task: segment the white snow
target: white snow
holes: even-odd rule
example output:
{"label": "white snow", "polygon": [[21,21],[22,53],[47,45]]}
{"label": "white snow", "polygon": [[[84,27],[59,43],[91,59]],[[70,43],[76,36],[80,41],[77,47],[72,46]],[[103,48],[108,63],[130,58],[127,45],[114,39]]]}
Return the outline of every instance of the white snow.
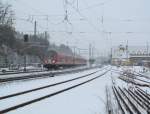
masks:
{"label": "white snow", "polygon": [[[89,68],[86,66],[82,66],[80,67],[72,68],[59,70],[55,70],[45,71],[38,71],[37,69],[37,72],[22,72],[21,74],[21,72],[17,74],[18,73],[14,74],[2,74],[0,75],[0,79],[8,78],[15,77],[29,76],[32,75],[45,74],[53,73],[58,72],[63,72],[73,70],[77,70]],[[11,73],[16,73],[14,72],[13,72]]]}
{"label": "white snow", "polygon": [[[8,112],[11,114],[44,114],[51,114],[49,113],[56,114],[84,114],[89,114],[97,112],[97,113],[102,112],[105,110],[105,103],[104,105],[105,97],[105,87],[106,85],[111,83],[110,79],[109,78],[109,73],[107,73],[107,74],[94,81],[76,88],[72,90],[68,91],[56,96],[37,102],[14,111]],[[33,88],[39,86],[57,82],[75,77],[77,77],[77,74],[81,76],[81,75],[98,70],[99,69],[92,69],[94,70],[85,71],[81,73],[78,73],[70,75],[63,75],[58,77],[54,77],[49,79],[44,79],[29,81],[21,83],[22,82],[16,83],[12,83],[6,87],[7,86],[1,86],[2,91],[0,91],[3,95],[9,94],[14,92],[19,91],[26,89]],[[13,106],[19,103],[23,102],[36,98],[38,98],[45,95],[69,86],[74,85],[80,82],[82,82],[88,79],[90,79],[101,74],[107,70],[103,70],[103,71],[97,73],[87,78],[79,80],[81,81],[76,81],[65,84],[60,85],[56,87],[46,89],[39,91],[14,98],[8,99],[5,100],[0,102],[0,110],[1,110],[7,107]],[[5,90],[5,94],[3,93]],[[11,90],[13,91],[8,91]]]}
{"label": "white snow", "polygon": [[[8,114],[106,114],[106,96],[105,92],[106,90],[106,86],[110,87],[114,84],[116,87],[119,86],[122,88],[127,88],[131,86],[133,86],[133,84],[129,84],[117,78],[121,75],[117,73],[116,73],[112,70],[107,73],[101,77],[89,83],[85,84],[81,86],[65,92],[60,94],[40,101],[29,105],[18,109],[13,111],[8,112]],[[84,75],[98,70],[101,68],[97,68],[93,69],[77,73],[59,75],[59,76],[49,78],[39,79],[34,80],[22,81],[10,83],[0,85],[0,96],[2,96],[31,89],[39,87],[58,82],[70,79]],[[92,78],[97,76],[101,74],[106,71],[106,69],[101,71],[100,71],[89,77],[88,77],[75,81],[64,84],[59,85],[45,89],[38,91],[19,96],[12,98],[0,101],[0,110],[19,104],[27,101],[41,97],[60,90],[71,86]],[[139,66],[131,67],[127,67],[129,66],[123,67],[107,66],[104,67],[108,69],[111,67],[114,69],[122,71],[125,70],[129,70],[129,69],[133,72],[139,72],[144,68]],[[111,95],[114,107],[117,109],[116,101],[114,95]],[[148,89],[143,87],[142,89],[143,89],[147,90]],[[139,79],[144,79],[143,77]]]}

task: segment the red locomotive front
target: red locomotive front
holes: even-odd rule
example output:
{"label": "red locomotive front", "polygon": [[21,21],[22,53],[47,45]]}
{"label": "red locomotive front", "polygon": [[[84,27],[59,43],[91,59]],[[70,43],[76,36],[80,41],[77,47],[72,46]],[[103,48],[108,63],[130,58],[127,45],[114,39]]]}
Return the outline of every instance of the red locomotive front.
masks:
{"label": "red locomotive front", "polygon": [[51,50],[51,52],[50,50],[44,60],[44,67],[48,68],[49,69],[55,69],[64,68],[76,66],[82,65],[86,65],[86,60],[80,57],[74,57],[73,53],[72,55],[71,55],[59,52],[57,52],[53,50]]}

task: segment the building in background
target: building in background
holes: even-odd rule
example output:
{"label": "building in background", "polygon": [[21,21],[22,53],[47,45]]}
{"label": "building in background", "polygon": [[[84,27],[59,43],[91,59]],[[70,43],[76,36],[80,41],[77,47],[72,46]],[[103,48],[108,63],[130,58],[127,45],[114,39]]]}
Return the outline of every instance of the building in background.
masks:
{"label": "building in background", "polygon": [[141,65],[139,66],[143,65],[149,67],[150,67],[150,55],[149,50],[147,46],[131,46],[125,45],[127,46],[119,45],[118,47],[114,47],[112,50],[112,59],[111,61],[112,65]]}
{"label": "building in background", "polygon": [[112,55],[111,64],[114,65],[130,65],[130,58],[128,48],[128,46],[119,45],[118,47],[112,49]]}

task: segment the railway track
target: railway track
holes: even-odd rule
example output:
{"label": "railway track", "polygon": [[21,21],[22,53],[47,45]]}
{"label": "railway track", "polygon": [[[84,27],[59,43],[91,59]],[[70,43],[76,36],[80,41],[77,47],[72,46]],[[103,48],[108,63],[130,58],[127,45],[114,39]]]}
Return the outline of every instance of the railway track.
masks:
{"label": "railway track", "polygon": [[32,89],[25,91],[20,92],[8,95],[0,97],[0,100],[12,97],[25,94],[28,93],[39,90],[51,87],[65,83],[73,81],[79,79],[89,76],[98,72],[99,71],[95,71],[95,72],[82,76],[75,78],[64,81],[62,81],[57,83],[44,86],[38,88]]}
{"label": "railway track", "polygon": [[[147,78],[147,76],[134,71],[135,72],[128,72],[124,73],[126,72],[120,70],[112,69],[112,71],[114,71],[116,73],[124,75],[131,75],[136,77],[140,77],[148,79],[150,79],[150,78]],[[145,82],[150,84],[150,81],[146,81],[141,79],[137,79],[137,80]]]}
{"label": "railway track", "polygon": [[114,88],[113,86],[112,88],[113,92],[116,99],[119,107],[121,111],[121,114],[126,114],[125,111],[125,109],[124,109],[122,104],[117,93]]}
{"label": "railway track", "polygon": [[124,89],[119,88],[121,87],[117,87],[113,86],[112,89],[118,105],[120,108],[122,114],[129,114],[127,113],[132,114],[149,114],[150,112],[149,113],[150,107],[150,102],[147,97],[149,96],[147,95],[139,92],[139,88],[134,88],[134,93],[133,90],[124,88]]}
{"label": "railway track", "polygon": [[0,77],[2,75],[6,75],[19,74],[24,74],[37,72],[45,72],[47,70],[37,70],[35,71],[25,71],[27,72],[21,71],[16,71],[12,72],[0,73]]}
{"label": "railway track", "polygon": [[60,71],[56,72],[51,72],[43,74],[33,74],[29,75],[25,76],[27,75],[23,76],[10,77],[6,78],[0,78],[0,83],[5,83],[15,81],[25,80],[34,79],[41,78],[52,77],[56,75],[59,75],[69,73],[81,72],[82,71],[88,70],[91,68],[87,68],[83,69],[70,70],[59,72]]}
{"label": "railway track", "polygon": [[[141,77],[147,78],[147,76],[143,74],[133,71],[134,72],[125,72],[131,75],[133,75]],[[119,70],[113,69],[111,70],[117,73],[126,73],[122,70]]]}
{"label": "railway track", "polygon": [[126,88],[121,88],[118,86],[113,85],[112,89],[114,96],[116,100],[116,102],[120,110],[119,114],[150,114],[150,94],[149,94],[140,88],[141,87],[146,87],[144,88],[149,89],[150,85],[150,80],[147,79],[150,79],[145,76],[146,75],[139,74],[136,72],[120,71],[121,70],[112,69],[112,73],[113,72],[121,75],[118,78],[128,83],[131,83],[133,86],[131,88],[127,86]]}
{"label": "railway track", "polygon": [[[13,110],[16,110],[17,109],[31,104],[42,100],[57,95],[66,91],[68,91],[75,88],[90,82],[97,79],[98,78],[104,75],[111,70],[107,68],[105,69],[103,69],[104,70],[103,73],[99,73],[99,71],[102,71],[102,68],[101,70],[93,72],[89,74],[74,78],[60,82],[48,85],[33,89],[29,90],[16,93],[4,96],[1,96],[0,99],[0,103],[3,102],[7,101],[8,99],[8,101],[15,97],[22,96],[25,94],[29,93],[31,94],[37,91],[41,92],[41,90],[44,91],[42,90],[47,91],[44,89],[50,89],[50,87],[58,87],[59,85],[63,86],[63,89],[58,90],[46,95],[41,96],[38,98],[32,99],[28,101],[20,103],[21,104],[17,104],[13,106],[7,107],[9,108],[0,109],[0,114],[2,113],[3,114]],[[30,95],[27,97],[31,97]],[[72,86],[69,85],[73,84],[72,85]],[[97,75],[95,76],[92,75]]]}
{"label": "railway track", "polygon": [[[121,102],[123,107],[127,110],[124,110],[130,114],[134,114],[133,110],[131,108],[128,104],[127,100],[124,99],[124,97],[116,87],[114,86],[113,88]],[[126,113],[125,112],[125,114],[126,114]]]}
{"label": "railway track", "polygon": [[147,97],[148,100],[150,100],[150,95],[149,94],[138,87],[137,86],[137,90],[146,97]]}
{"label": "railway track", "polygon": [[131,83],[135,85],[146,87],[150,87],[150,82],[143,79],[139,79],[142,78],[146,78],[141,76],[140,76],[136,74],[130,72],[130,73],[125,72],[127,73],[122,72],[124,71],[116,70],[112,69],[112,71],[121,75],[119,78],[124,81],[128,83]]}
{"label": "railway track", "polygon": [[[8,75],[19,74],[25,74],[37,72],[47,72],[47,70],[32,70],[34,71],[30,70],[32,71],[28,70],[30,71],[16,71],[12,72],[0,73],[0,77],[1,76],[7,75],[6,76]],[[64,71],[69,70],[84,70],[88,69],[86,70],[91,69],[91,68],[87,67],[79,68],[77,67],[78,68],[73,69],[75,68],[70,69],[72,68],[68,69],[64,69]],[[101,66],[94,66],[96,67],[91,67],[94,68],[99,67],[103,67]],[[57,71],[57,70],[56,69],[56,71]]]}

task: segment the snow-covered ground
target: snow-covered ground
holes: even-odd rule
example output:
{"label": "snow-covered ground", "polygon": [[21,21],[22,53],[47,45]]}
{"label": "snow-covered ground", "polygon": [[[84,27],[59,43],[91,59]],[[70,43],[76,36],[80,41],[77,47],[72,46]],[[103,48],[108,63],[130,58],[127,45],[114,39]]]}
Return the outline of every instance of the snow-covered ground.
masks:
{"label": "snow-covered ground", "polygon": [[[104,92],[102,88],[105,88],[106,83],[108,83],[106,79],[106,75],[99,78],[99,79],[74,89],[61,94],[38,102],[11,112],[9,113],[16,114],[24,114],[28,113],[32,114],[39,113],[49,114],[50,113],[56,114],[65,113],[63,114],[70,113],[85,113],[85,114],[89,113],[90,114],[93,110],[93,114],[95,111],[99,113],[99,105],[104,107],[105,109],[105,104],[103,103],[104,104],[100,103],[105,101],[104,95],[105,97]],[[60,75],[59,77],[55,77],[46,79],[33,80],[24,82],[20,82],[12,83],[5,85],[1,85],[0,88],[3,91],[0,91],[0,95],[2,96],[17,92],[19,92],[23,90],[26,90],[38,87],[52,83],[54,83],[80,76],[99,70],[100,68],[89,70],[78,73],[65,75]],[[91,76],[83,79],[80,79],[80,81],[76,81],[65,84],[60,85],[55,87],[42,90],[32,93],[31,93],[14,98],[8,99],[1,101],[0,102],[0,110],[10,107],[23,102],[28,101],[32,99],[38,98],[47,94],[60,90],[69,86],[77,84],[91,78],[99,75],[106,71],[107,70],[103,70]],[[103,83],[99,83],[100,79],[101,79]],[[101,99],[101,95],[103,96]]]}
{"label": "snow-covered ground", "polygon": [[[135,111],[132,107],[132,106],[127,99],[124,94],[120,91],[119,86],[122,90],[130,100],[137,108],[138,106],[137,110],[138,110],[143,114],[147,114],[147,109],[142,107],[138,104],[136,100],[140,101],[139,100],[138,98],[142,99],[142,102],[139,103],[143,104],[141,105],[145,107],[146,106],[142,103],[148,101],[146,100],[145,100],[136,93],[140,92],[138,90],[139,88],[145,91],[145,93],[146,93],[150,94],[150,79],[146,78],[149,77],[150,77],[150,75],[144,76],[146,75],[144,74],[149,72],[148,68],[145,68],[141,66],[132,66],[132,67],[127,66],[123,66],[121,67],[113,67],[112,74],[113,86],[115,86],[121,94],[121,95],[131,110],[132,111],[135,113]],[[118,103],[117,105],[115,97],[114,95],[112,91],[111,90],[113,97],[112,95],[113,108],[118,110]],[[132,93],[129,91],[132,91],[134,98],[131,97],[128,92]],[[130,113],[125,109],[127,108],[123,107],[125,110],[125,114],[128,113],[126,114]],[[116,72],[117,70],[122,71],[120,74],[120,75],[118,75],[119,73],[117,72]],[[127,72],[129,73],[129,75],[123,74]],[[124,105],[121,101],[122,106],[124,106]],[[123,79],[127,80],[125,81],[121,80]],[[137,75],[137,74],[141,74],[139,75]],[[125,89],[126,87],[126,91]],[[135,94],[134,96],[133,94]]]}
{"label": "snow-covered ground", "polygon": [[[106,87],[112,88],[112,85],[118,86],[123,88],[127,88],[131,86],[133,86],[133,84],[129,84],[122,80],[118,78],[121,75],[111,70],[104,75],[97,79],[93,81],[68,91],[62,93],[58,95],[42,100],[37,102],[18,109],[13,111],[8,112],[8,114],[106,114]],[[106,71],[106,69],[100,68],[97,68],[93,69],[77,73],[68,74],[64,74],[59,76],[48,78],[32,80],[15,82],[11,83],[3,84],[0,85],[0,96],[3,96],[14,93],[39,87],[70,79],[84,75],[97,71],[101,69],[102,70],[88,77],[78,80],[59,85],[30,93],[15,97],[6,99],[4,100],[0,100],[0,110],[28,101],[34,99],[41,97],[60,90],[71,86],[87,80],[92,78],[98,76]],[[144,74],[140,71],[144,68],[140,67],[118,67],[120,68],[113,66],[105,66],[105,68],[110,69],[108,68],[112,67],[112,69],[123,71],[124,70],[129,70]],[[111,90],[111,96],[114,102],[113,101],[114,109],[116,104],[115,98]],[[147,90],[149,89],[147,88],[141,88]]]}
{"label": "snow-covered ground", "polygon": [[[105,78],[106,74],[104,77],[99,78],[99,79],[82,86],[66,92],[56,96],[44,100],[33,104],[9,113],[7,114],[97,114],[105,114],[105,85],[111,83]],[[101,80],[104,83],[100,83]]]}
{"label": "snow-covered ground", "polygon": [[0,79],[10,78],[17,77],[27,76],[36,75],[44,74],[57,73],[65,72],[70,71],[74,71],[82,69],[85,69],[89,67],[86,66],[83,66],[79,67],[66,69],[58,70],[42,71],[32,72],[23,72],[21,73],[22,72],[18,73],[14,74],[16,73],[12,74],[11,73],[9,74],[2,74],[4,73],[0,74]]}

